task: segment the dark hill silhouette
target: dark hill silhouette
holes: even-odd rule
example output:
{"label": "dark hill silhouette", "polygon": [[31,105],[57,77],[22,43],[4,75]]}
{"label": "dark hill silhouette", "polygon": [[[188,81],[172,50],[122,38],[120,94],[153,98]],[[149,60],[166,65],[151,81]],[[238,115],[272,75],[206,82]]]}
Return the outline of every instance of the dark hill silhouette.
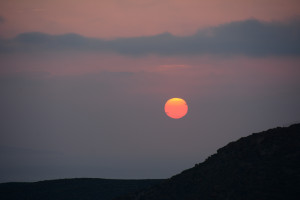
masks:
{"label": "dark hill silhouette", "polygon": [[78,178],[76,179],[67,179],[44,181],[29,183],[0,183],[0,199],[3,200],[110,200],[118,196],[139,191],[162,181],[158,179],[154,180],[121,180],[90,178]]}
{"label": "dark hill silhouette", "polygon": [[211,156],[202,163],[198,164],[194,167],[183,172],[164,181],[160,184],[138,193],[116,199],[121,200],[228,200],[281,200],[285,199],[292,200],[300,200],[300,124],[296,124],[286,128],[277,128],[262,132],[253,134],[247,137],[242,138],[235,142],[232,142],[217,151],[217,153]]}
{"label": "dark hill silhouette", "polygon": [[300,124],[296,124],[286,128],[277,128],[259,133],[255,133],[247,137],[242,138],[235,142],[231,142],[201,163],[190,169],[186,170],[179,174],[165,180],[121,180],[99,179],[67,179],[37,182],[33,183],[4,183],[0,184],[0,200],[7,200],[80,200],[165,200],[247,200],[279,200],[283,199],[294,200],[300,200]]}

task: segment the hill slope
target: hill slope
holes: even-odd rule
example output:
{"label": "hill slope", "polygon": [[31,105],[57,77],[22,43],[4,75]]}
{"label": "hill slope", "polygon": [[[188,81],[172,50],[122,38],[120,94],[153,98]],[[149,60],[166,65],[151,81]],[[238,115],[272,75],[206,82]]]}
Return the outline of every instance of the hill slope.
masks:
{"label": "hill slope", "polygon": [[135,192],[161,182],[161,180],[123,180],[103,179],[80,178],[76,179],[65,179],[57,180],[45,181],[30,183],[4,183],[0,184],[0,199],[3,200],[70,200],[110,200],[118,196],[126,194]]}
{"label": "hill slope", "polygon": [[209,157],[206,161],[171,178],[156,186],[133,195],[120,198],[117,200],[213,200],[224,199],[237,200],[249,200],[258,199],[262,200],[287,199],[300,199],[300,124],[296,124],[286,128],[277,128],[262,132],[253,134],[247,137],[239,139],[238,141],[230,143],[226,146],[218,150],[217,153]]}

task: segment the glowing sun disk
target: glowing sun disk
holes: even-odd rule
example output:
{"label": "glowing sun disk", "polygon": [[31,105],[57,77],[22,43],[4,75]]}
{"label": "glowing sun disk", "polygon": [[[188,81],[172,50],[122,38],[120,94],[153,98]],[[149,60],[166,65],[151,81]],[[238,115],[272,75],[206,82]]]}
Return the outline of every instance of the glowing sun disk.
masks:
{"label": "glowing sun disk", "polygon": [[187,113],[188,112],[188,108],[187,104],[184,99],[178,98],[172,98],[167,101],[164,108],[167,115],[168,116],[172,118],[177,119],[184,117]]}

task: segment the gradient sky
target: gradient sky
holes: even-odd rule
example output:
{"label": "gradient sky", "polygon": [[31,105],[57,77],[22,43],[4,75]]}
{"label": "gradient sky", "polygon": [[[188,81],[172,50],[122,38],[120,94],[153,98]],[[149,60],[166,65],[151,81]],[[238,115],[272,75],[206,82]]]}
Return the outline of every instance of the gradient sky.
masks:
{"label": "gradient sky", "polygon": [[[0,2],[0,182],[17,181],[32,181],[61,178],[89,177],[110,178],[167,178],[202,161],[221,147],[244,136],[278,126],[285,126],[300,121],[300,3],[295,0],[225,0],[140,0],[11,0]],[[189,108],[188,114],[182,119],[170,119],[164,112],[164,103],[173,96],[185,99]]]}

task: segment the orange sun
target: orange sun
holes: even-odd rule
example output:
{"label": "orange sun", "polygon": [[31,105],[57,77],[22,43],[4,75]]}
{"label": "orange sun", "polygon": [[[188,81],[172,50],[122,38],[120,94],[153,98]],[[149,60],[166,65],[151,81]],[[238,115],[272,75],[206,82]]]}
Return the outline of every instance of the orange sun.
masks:
{"label": "orange sun", "polygon": [[177,119],[184,117],[187,113],[188,112],[188,108],[187,104],[184,99],[178,98],[172,98],[167,101],[164,108],[167,115],[172,118]]}

